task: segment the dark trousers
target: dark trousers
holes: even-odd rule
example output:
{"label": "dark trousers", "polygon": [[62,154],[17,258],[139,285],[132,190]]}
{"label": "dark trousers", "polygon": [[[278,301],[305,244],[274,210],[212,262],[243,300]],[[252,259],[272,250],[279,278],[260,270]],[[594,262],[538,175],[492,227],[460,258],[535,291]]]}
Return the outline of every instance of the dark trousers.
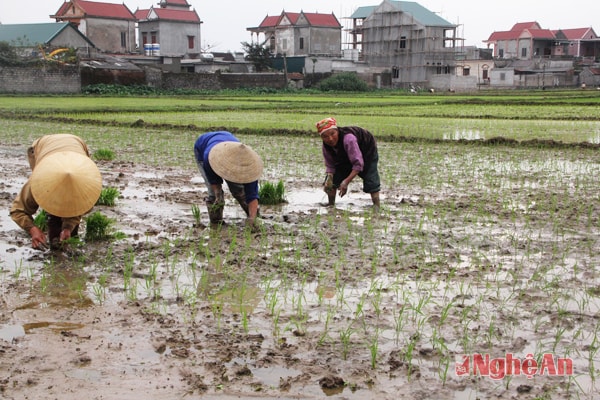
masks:
{"label": "dark trousers", "polygon": [[[62,230],[62,218],[49,214],[47,214],[48,238],[51,244],[60,242],[60,234]],[[78,224],[71,232],[71,237],[78,237]]]}

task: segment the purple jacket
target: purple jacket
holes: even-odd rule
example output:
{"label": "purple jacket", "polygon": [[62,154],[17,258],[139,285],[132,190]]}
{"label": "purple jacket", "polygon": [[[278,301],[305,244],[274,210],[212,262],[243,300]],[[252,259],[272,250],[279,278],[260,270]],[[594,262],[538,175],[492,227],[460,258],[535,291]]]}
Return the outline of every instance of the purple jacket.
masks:
{"label": "purple jacket", "polygon": [[339,139],[335,148],[324,143],[322,149],[327,173],[334,173],[337,166],[347,164],[352,165],[352,169],[361,172],[364,168],[365,164],[369,164],[374,159],[377,154],[377,145],[374,137],[368,130],[354,126],[338,127]]}

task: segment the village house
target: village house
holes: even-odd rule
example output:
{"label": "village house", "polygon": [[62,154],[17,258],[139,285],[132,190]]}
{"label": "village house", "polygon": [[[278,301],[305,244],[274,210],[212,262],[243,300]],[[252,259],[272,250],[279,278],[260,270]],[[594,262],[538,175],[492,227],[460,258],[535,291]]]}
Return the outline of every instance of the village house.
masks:
{"label": "village house", "polygon": [[[326,74],[341,72],[355,72],[372,86],[379,87],[469,91],[482,88],[553,87],[586,84],[598,85],[598,61],[600,57],[600,40],[592,28],[544,29],[536,22],[517,23],[508,31],[493,32],[486,41],[488,49],[464,47],[464,39],[457,35],[458,27],[415,2],[383,0],[380,4],[358,7],[347,20],[345,29],[334,14],[283,11],[278,15],[265,17],[257,27],[245,28],[252,34],[252,42],[268,47],[273,55],[273,66],[302,80],[304,75],[311,74],[318,79]],[[20,43],[20,51],[35,55],[40,46],[84,49],[89,58],[113,55],[139,65],[152,66],[171,72],[209,73],[214,72],[247,72],[249,67],[242,54],[219,56],[203,51],[201,44],[202,20],[187,0],[159,0],[156,6],[131,12],[126,5],[82,0],[66,0],[52,18],[58,22],[49,24],[0,25],[9,43]],[[89,67],[100,68],[101,63]]]}
{"label": "village house", "polygon": [[593,58],[598,56],[598,37],[592,28],[561,29],[557,30],[544,29],[536,22],[522,22],[514,25],[510,30],[493,32],[485,42],[489,48],[493,48],[494,58],[507,59],[532,60],[540,57],[549,58],[556,58],[565,56],[572,57],[589,57]]}
{"label": "village house", "polygon": [[514,25],[509,31],[494,31],[486,41],[489,48],[493,48],[494,66],[490,77],[492,87],[546,87],[569,86],[578,84],[579,77],[578,73],[583,67],[592,65],[600,54],[600,40],[592,28],[583,28],[552,30],[542,28],[538,22],[521,22]]}
{"label": "village house", "polygon": [[79,54],[89,54],[89,50],[95,47],[93,43],[75,27],[66,21],[61,23],[43,23],[21,24],[0,24],[0,42],[6,42],[15,48],[19,56],[26,58],[32,58],[49,57],[55,51],[59,51],[66,48],[76,48]]}
{"label": "village house", "polygon": [[64,2],[57,12],[50,16],[58,22],[70,22],[80,30],[89,40],[93,42],[100,51],[125,54],[137,52],[135,37],[136,19],[132,12],[123,4],[118,4],[78,0],[70,0]]}
{"label": "village house", "polygon": [[415,2],[385,0],[377,6],[360,7],[352,14],[351,43],[352,47],[360,52],[358,58],[373,68],[388,69],[391,73],[392,85],[403,86],[407,84],[424,85],[435,75],[455,75],[457,53],[461,51],[462,39],[457,37],[457,25],[451,23]]}
{"label": "village house", "polygon": [[158,7],[151,7],[147,9],[137,9],[134,15],[138,21],[139,44],[145,55],[159,55],[186,58],[197,58],[201,53],[201,26],[202,22],[196,11],[190,9],[191,7],[187,0],[161,0]]}
{"label": "village house", "polygon": [[284,11],[276,17],[267,15],[257,27],[246,28],[256,37],[253,41],[269,47],[271,53],[293,57],[298,56],[341,57],[341,32],[342,26],[334,14],[310,13],[302,11],[298,13]]}

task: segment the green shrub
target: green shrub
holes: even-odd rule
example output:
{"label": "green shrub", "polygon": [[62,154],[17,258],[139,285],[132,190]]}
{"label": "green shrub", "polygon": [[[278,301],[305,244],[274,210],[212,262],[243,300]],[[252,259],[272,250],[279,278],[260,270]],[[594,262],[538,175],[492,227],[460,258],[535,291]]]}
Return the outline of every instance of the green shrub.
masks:
{"label": "green shrub", "polygon": [[335,74],[330,77],[323,80],[318,84],[318,88],[323,91],[340,91],[363,92],[369,90],[367,83],[359,78],[355,73],[346,72],[344,73]]}
{"label": "green shrub", "polygon": [[275,204],[285,203],[285,190],[283,182],[281,180],[276,184],[266,182],[262,183],[259,188],[259,202],[262,204],[274,205]]}
{"label": "green shrub", "polygon": [[109,188],[103,188],[98,199],[96,204],[99,205],[111,206],[111,207],[115,205],[116,197],[117,199],[120,194],[120,193],[117,188],[111,187],[107,187]]}

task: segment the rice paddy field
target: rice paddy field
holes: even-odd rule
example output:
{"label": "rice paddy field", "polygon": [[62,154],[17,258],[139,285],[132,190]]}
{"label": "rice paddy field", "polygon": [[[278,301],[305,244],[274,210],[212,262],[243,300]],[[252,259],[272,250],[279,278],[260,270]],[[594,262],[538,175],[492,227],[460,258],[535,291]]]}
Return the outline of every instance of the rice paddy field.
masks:
{"label": "rice paddy field", "polygon": [[[600,264],[600,90],[574,90],[461,94],[291,94],[130,97],[0,97],[0,162],[2,166],[0,234],[0,398],[73,399],[173,399],[194,398],[227,399],[366,399],[595,399],[599,390]],[[106,187],[118,194],[114,205],[96,205],[93,210],[108,217],[113,234],[102,240],[85,240],[85,218],[82,239],[57,252],[32,250],[30,238],[8,216],[9,207],[30,173],[25,150],[37,136],[68,132],[84,138],[93,153],[114,154],[109,158],[95,157]],[[193,141],[205,131],[227,129],[258,152],[266,165],[261,182],[284,183],[286,203],[261,206],[260,228],[254,232],[244,227],[244,214],[226,189],[225,226],[211,228],[204,204],[206,190],[193,158]],[[334,208],[322,207],[324,167],[315,122],[329,115],[341,125],[359,125],[371,131],[378,140],[383,209],[374,214],[358,179]]]}

